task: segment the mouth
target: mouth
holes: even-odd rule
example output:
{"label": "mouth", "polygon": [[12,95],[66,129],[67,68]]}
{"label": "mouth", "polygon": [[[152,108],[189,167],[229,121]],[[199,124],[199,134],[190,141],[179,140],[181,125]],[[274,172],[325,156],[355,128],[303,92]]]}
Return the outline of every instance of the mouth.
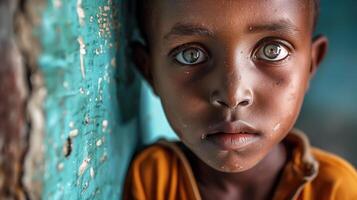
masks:
{"label": "mouth", "polygon": [[241,120],[231,122],[222,122],[214,125],[209,128],[207,135],[203,138],[214,145],[223,150],[239,150],[247,147],[257,142],[260,138],[260,132],[250,124]]}

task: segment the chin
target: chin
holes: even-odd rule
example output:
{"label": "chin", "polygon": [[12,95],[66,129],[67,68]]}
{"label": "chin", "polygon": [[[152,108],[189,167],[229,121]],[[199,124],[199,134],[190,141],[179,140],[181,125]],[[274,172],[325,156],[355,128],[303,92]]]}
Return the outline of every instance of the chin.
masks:
{"label": "chin", "polygon": [[[216,159],[202,159],[202,161],[212,168],[218,171],[228,173],[237,173],[246,171],[256,166],[262,159],[259,155],[257,159],[257,156],[253,156],[249,155],[249,159],[245,158],[238,152],[231,151],[227,151],[225,152],[221,152],[215,155],[211,156],[211,157]],[[211,162],[206,162],[207,160]]]}

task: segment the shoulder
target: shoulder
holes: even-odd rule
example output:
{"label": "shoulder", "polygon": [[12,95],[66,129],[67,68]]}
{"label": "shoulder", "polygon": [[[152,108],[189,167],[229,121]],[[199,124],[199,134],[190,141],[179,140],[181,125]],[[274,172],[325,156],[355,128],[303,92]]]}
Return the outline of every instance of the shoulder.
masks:
{"label": "shoulder", "polygon": [[164,194],[167,190],[167,186],[171,185],[178,173],[179,167],[179,158],[175,150],[175,144],[172,142],[159,142],[149,146],[138,152],[134,157],[128,171],[125,183],[124,194],[124,199],[156,199],[158,194]]}
{"label": "shoulder", "polygon": [[175,152],[173,151],[171,146],[172,146],[176,145],[172,142],[166,142],[168,141],[162,142],[161,141],[146,147],[140,151],[135,155],[133,160],[132,165],[139,165],[152,163],[158,163],[167,162],[175,156]]}
{"label": "shoulder", "polygon": [[338,199],[350,199],[353,197],[357,199],[357,174],[356,170],[352,165],[342,158],[338,156],[328,152],[322,150],[317,148],[312,148],[312,152],[315,158],[319,163],[319,172],[315,180],[313,181],[315,185],[319,185],[324,191],[328,191],[331,193],[330,196],[337,196],[338,194]]}
{"label": "shoulder", "polygon": [[357,185],[357,173],[355,168],[348,162],[342,158],[336,155],[317,148],[313,148],[312,151],[313,154],[318,161],[320,166],[319,168],[319,172],[320,174],[329,175],[336,178],[341,178],[350,179],[356,182]]}

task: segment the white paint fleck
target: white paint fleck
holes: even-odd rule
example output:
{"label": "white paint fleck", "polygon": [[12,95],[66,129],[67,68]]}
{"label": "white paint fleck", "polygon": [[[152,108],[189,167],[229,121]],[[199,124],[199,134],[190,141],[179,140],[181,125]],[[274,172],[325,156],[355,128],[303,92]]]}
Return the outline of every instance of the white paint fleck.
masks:
{"label": "white paint fleck", "polygon": [[94,178],[95,174],[93,167],[91,167],[90,170],[90,174],[91,178]]}
{"label": "white paint fleck", "polygon": [[63,82],[63,87],[67,89],[68,89],[69,85],[70,84],[66,81]]}
{"label": "white paint fleck", "polygon": [[78,37],[78,39],[77,40],[80,46],[80,66],[82,77],[84,80],[85,78],[85,73],[84,60],[84,56],[86,53],[86,47],[84,43],[84,41],[82,37]]}
{"label": "white paint fleck", "polygon": [[57,170],[59,171],[63,171],[64,168],[64,164],[62,162],[57,165]]}
{"label": "white paint fleck", "polygon": [[99,78],[98,81],[98,89],[97,87],[98,92],[99,92],[102,81],[102,78]]}
{"label": "white paint fleck", "polygon": [[77,0],[77,13],[79,22],[82,27],[84,24],[85,13],[82,7],[82,0]]}
{"label": "white paint fleck", "polygon": [[74,127],[74,122],[72,121],[69,122],[69,126],[72,130]]}
{"label": "white paint fleck", "polygon": [[111,63],[112,67],[116,67],[116,58],[112,58],[111,61]]}
{"label": "white paint fleck", "polygon": [[102,140],[100,138],[96,143],[97,148],[98,147],[102,145]]}
{"label": "white paint fleck", "polygon": [[104,11],[109,11],[110,9],[110,7],[108,6],[104,6]]}
{"label": "white paint fleck", "polygon": [[102,124],[103,128],[107,128],[108,126],[108,120],[103,120]]}
{"label": "white paint fleck", "polygon": [[54,0],[53,3],[54,7],[57,9],[61,8],[62,7],[62,3],[61,0]]}
{"label": "white paint fleck", "polygon": [[86,160],[85,158],[79,168],[78,172],[78,176],[82,176],[85,171],[87,168],[90,161],[90,158],[86,158]]}
{"label": "white paint fleck", "polygon": [[103,120],[102,123],[102,132],[105,132],[108,127],[109,123],[108,120]]}
{"label": "white paint fleck", "polygon": [[79,133],[78,129],[73,129],[75,130],[71,130],[69,133],[69,137],[71,138],[75,138],[74,137],[78,136],[78,131]]}
{"label": "white paint fleck", "polygon": [[84,89],[81,87],[79,90],[80,93],[83,94],[85,93]]}
{"label": "white paint fleck", "polygon": [[281,123],[279,123],[275,125],[273,129],[274,132],[280,129]]}
{"label": "white paint fleck", "polygon": [[89,124],[90,122],[90,117],[87,113],[84,120],[86,124]]}

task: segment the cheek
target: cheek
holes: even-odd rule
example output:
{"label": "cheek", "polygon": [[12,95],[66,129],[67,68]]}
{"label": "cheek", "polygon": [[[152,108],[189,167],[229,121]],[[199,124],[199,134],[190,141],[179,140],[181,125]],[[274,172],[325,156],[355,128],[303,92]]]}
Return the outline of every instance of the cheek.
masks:
{"label": "cheek", "polygon": [[291,129],[295,122],[300,111],[301,106],[304,98],[307,80],[307,76],[305,72],[301,71],[283,71],[277,74],[265,78],[265,84],[263,84],[256,89],[255,98],[260,115],[262,118],[260,126],[263,127],[264,131],[269,135],[273,137],[273,135],[287,133]]}
{"label": "cheek", "polygon": [[190,141],[195,141],[201,137],[199,131],[201,127],[202,122],[205,121],[204,116],[206,116],[204,113],[208,110],[206,101],[205,100],[204,89],[202,89],[200,84],[189,83],[188,79],[190,75],[185,73],[166,73],[162,70],[160,76],[154,77],[157,87],[157,91],[164,109],[166,115],[171,126],[179,137],[184,141],[186,137]]}

